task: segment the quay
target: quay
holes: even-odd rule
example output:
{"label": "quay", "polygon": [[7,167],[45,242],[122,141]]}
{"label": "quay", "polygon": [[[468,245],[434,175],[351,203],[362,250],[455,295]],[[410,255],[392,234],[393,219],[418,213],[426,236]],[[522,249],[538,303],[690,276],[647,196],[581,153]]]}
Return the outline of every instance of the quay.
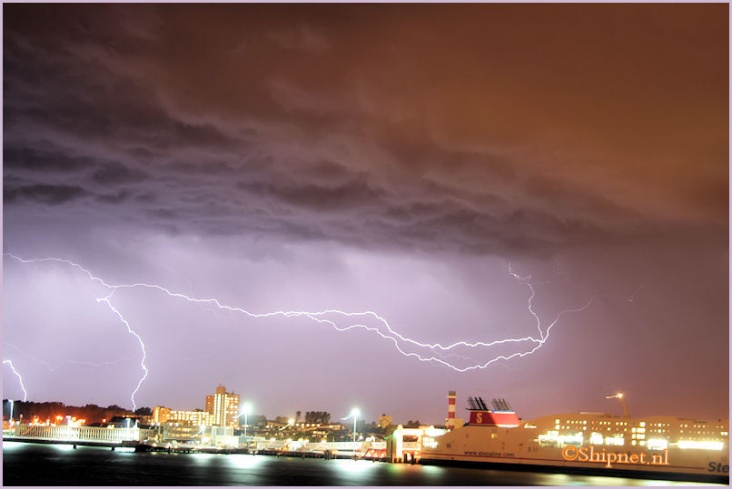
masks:
{"label": "quay", "polygon": [[[74,449],[78,447],[86,447],[109,448],[114,451],[118,448],[123,448],[137,452],[162,452],[172,454],[193,454],[200,453],[226,455],[233,454],[244,454],[296,458],[315,458],[327,460],[336,459],[343,459],[366,460],[386,462],[392,461],[385,456],[385,450],[371,449],[364,452],[355,451],[345,452],[332,449],[318,450],[301,449],[297,450],[277,449],[265,449],[222,447],[206,446],[186,444],[152,444],[136,441],[123,441],[119,442],[80,440],[48,439],[38,438],[5,436],[2,441],[24,443],[54,445],[72,445]],[[407,458],[406,461],[414,462],[416,458]]]}
{"label": "quay", "polygon": [[246,442],[241,446],[221,445],[204,445],[171,441],[156,441],[153,436],[147,437],[135,436],[134,431],[155,431],[123,428],[110,429],[106,428],[43,427],[17,436],[11,433],[4,434],[3,441],[10,442],[52,445],[71,445],[75,448],[80,447],[91,447],[115,449],[122,448],[139,452],[163,452],[173,454],[188,454],[203,453],[227,455],[232,454],[243,454],[298,458],[343,459],[368,460],[386,462],[414,462],[416,458],[413,453],[418,450],[417,444],[405,444],[406,453],[397,459],[387,456],[387,442],[353,442],[285,443],[280,440],[276,441],[254,440]]}
{"label": "quay", "polygon": [[129,442],[125,441],[119,442],[100,441],[78,440],[47,439],[5,436],[7,437],[3,437],[3,442],[14,442],[40,444],[61,445],[72,445],[74,449],[78,446],[109,448],[113,451],[117,448],[121,447],[128,448],[135,448],[138,446],[138,442]]}
{"label": "quay", "polygon": [[172,439],[163,439],[160,429],[132,427],[101,427],[34,425],[18,425],[11,430],[3,431],[3,441],[12,442],[65,445],[108,448],[114,451],[118,448],[132,449],[137,452],[196,453],[227,454],[246,454],[283,457],[335,459],[358,459],[396,463],[417,461],[422,442],[404,442],[404,435],[422,435],[424,430],[398,428],[386,441],[316,442],[237,437],[228,435],[214,436],[212,444],[204,444]]}

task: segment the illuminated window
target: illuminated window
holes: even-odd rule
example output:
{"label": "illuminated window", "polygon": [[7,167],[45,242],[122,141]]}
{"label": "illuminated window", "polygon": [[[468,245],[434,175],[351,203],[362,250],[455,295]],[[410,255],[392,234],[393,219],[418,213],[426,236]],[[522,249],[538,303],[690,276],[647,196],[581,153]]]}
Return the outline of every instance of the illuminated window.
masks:
{"label": "illuminated window", "polygon": [[664,439],[651,439],[647,441],[647,447],[652,450],[662,450],[668,448],[668,441]]}

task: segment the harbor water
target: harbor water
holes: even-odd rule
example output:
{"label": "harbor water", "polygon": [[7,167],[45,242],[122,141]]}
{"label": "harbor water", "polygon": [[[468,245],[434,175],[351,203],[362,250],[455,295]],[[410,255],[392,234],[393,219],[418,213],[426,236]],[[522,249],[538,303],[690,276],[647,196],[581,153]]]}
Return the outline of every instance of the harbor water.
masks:
{"label": "harbor water", "polygon": [[3,485],[49,486],[60,485],[83,486],[178,486],[182,485],[215,486],[227,485],[250,486],[320,485],[327,486],[503,486],[553,485],[558,486],[582,485],[619,486],[639,485],[646,486],[692,485],[691,483],[640,479],[492,470],[486,469],[386,463],[361,460],[337,459],[333,460],[242,454],[215,454],[137,453],[131,450],[80,446],[75,449],[70,445],[48,445],[14,442],[4,442],[3,447]]}

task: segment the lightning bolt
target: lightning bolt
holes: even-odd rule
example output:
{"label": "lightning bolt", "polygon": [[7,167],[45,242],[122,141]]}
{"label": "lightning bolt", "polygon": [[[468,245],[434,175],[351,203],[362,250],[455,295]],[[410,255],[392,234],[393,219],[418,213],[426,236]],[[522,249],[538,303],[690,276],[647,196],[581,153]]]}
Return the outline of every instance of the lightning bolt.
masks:
{"label": "lightning bolt", "polygon": [[[438,343],[425,343],[407,337],[394,330],[385,319],[373,311],[357,312],[345,312],[334,308],[316,312],[300,311],[280,311],[257,313],[222,303],[216,298],[202,299],[168,289],[159,285],[139,282],[130,284],[110,284],[75,262],[60,258],[42,258],[26,259],[7,253],[5,255],[24,264],[46,263],[55,264],[64,264],[77,270],[87,276],[90,281],[97,283],[109,291],[107,295],[96,299],[98,303],[104,303],[125,326],[129,334],[133,335],[139,344],[142,353],[141,368],[144,372],[131,396],[133,407],[136,407],[135,396],[148,376],[149,371],[146,365],[147,352],[142,338],[131,326],[120,311],[112,304],[111,300],[116,291],[127,289],[148,289],[162,293],[170,297],[184,300],[192,303],[212,305],[221,310],[243,314],[251,318],[292,317],[305,317],[317,323],[329,326],[340,333],[361,328],[390,342],[402,355],[424,362],[433,362],[460,372],[486,368],[497,361],[523,357],[531,354],[543,346],[548,339],[551,330],[565,313],[584,311],[592,303],[592,297],[583,307],[562,310],[546,328],[542,328],[542,321],[532,306],[536,292],[530,277],[523,277],[515,273],[509,263],[509,273],[517,280],[529,287],[528,310],[535,319],[538,332],[538,338],[531,335],[519,338],[508,338],[490,342],[478,341],[472,342],[460,341],[445,345]],[[532,343],[532,347],[525,351],[519,351],[506,355],[498,355],[484,362],[466,366],[459,366],[445,360],[445,353],[458,348],[483,349],[511,343]],[[331,319],[333,315],[347,318],[351,323],[346,326],[341,326]],[[423,354],[405,350],[406,344],[432,352]],[[364,319],[375,320],[378,326],[368,325]]]}
{"label": "lightning bolt", "polygon": [[135,337],[139,344],[142,352],[141,367],[144,373],[133,392],[131,398],[133,405],[133,410],[136,410],[135,396],[141,387],[148,375],[149,371],[145,363],[147,356],[147,354],[144,343],[140,335],[132,329],[128,321],[123,316],[119,310],[111,303],[110,299],[114,293],[114,288],[108,296],[97,298],[97,303],[105,303],[118,317],[121,322],[126,326],[128,333]]}
{"label": "lightning bolt", "polygon": [[11,360],[3,360],[3,364],[8,364],[13,372],[18,378],[20,383],[21,389],[22,389],[24,394],[23,401],[25,402],[27,399],[28,394],[23,382],[23,379],[19,372],[16,369],[13,364]]}

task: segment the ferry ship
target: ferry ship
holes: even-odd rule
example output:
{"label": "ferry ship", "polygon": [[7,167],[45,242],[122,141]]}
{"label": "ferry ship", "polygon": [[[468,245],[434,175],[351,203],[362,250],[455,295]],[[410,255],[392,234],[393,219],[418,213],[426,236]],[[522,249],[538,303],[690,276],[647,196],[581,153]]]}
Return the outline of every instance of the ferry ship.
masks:
{"label": "ferry ship", "polygon": [[450,392],[447,432],[439,437],[422,437],[419,457],[422,464],[482,465],[497,468],[591,474],[596,475],[729,483],[729,469],[728,420],[706,421],[666,416],[630,418],[621,393],[610,397],[620,398],[624,411],[623,417],[600,413],[569,413],[544,416],[530,421],[522,421],[504,399],[492,399],[492,410],[481,397],[468,397],[469,421],[460,427],[454,417],[455,392]]}

